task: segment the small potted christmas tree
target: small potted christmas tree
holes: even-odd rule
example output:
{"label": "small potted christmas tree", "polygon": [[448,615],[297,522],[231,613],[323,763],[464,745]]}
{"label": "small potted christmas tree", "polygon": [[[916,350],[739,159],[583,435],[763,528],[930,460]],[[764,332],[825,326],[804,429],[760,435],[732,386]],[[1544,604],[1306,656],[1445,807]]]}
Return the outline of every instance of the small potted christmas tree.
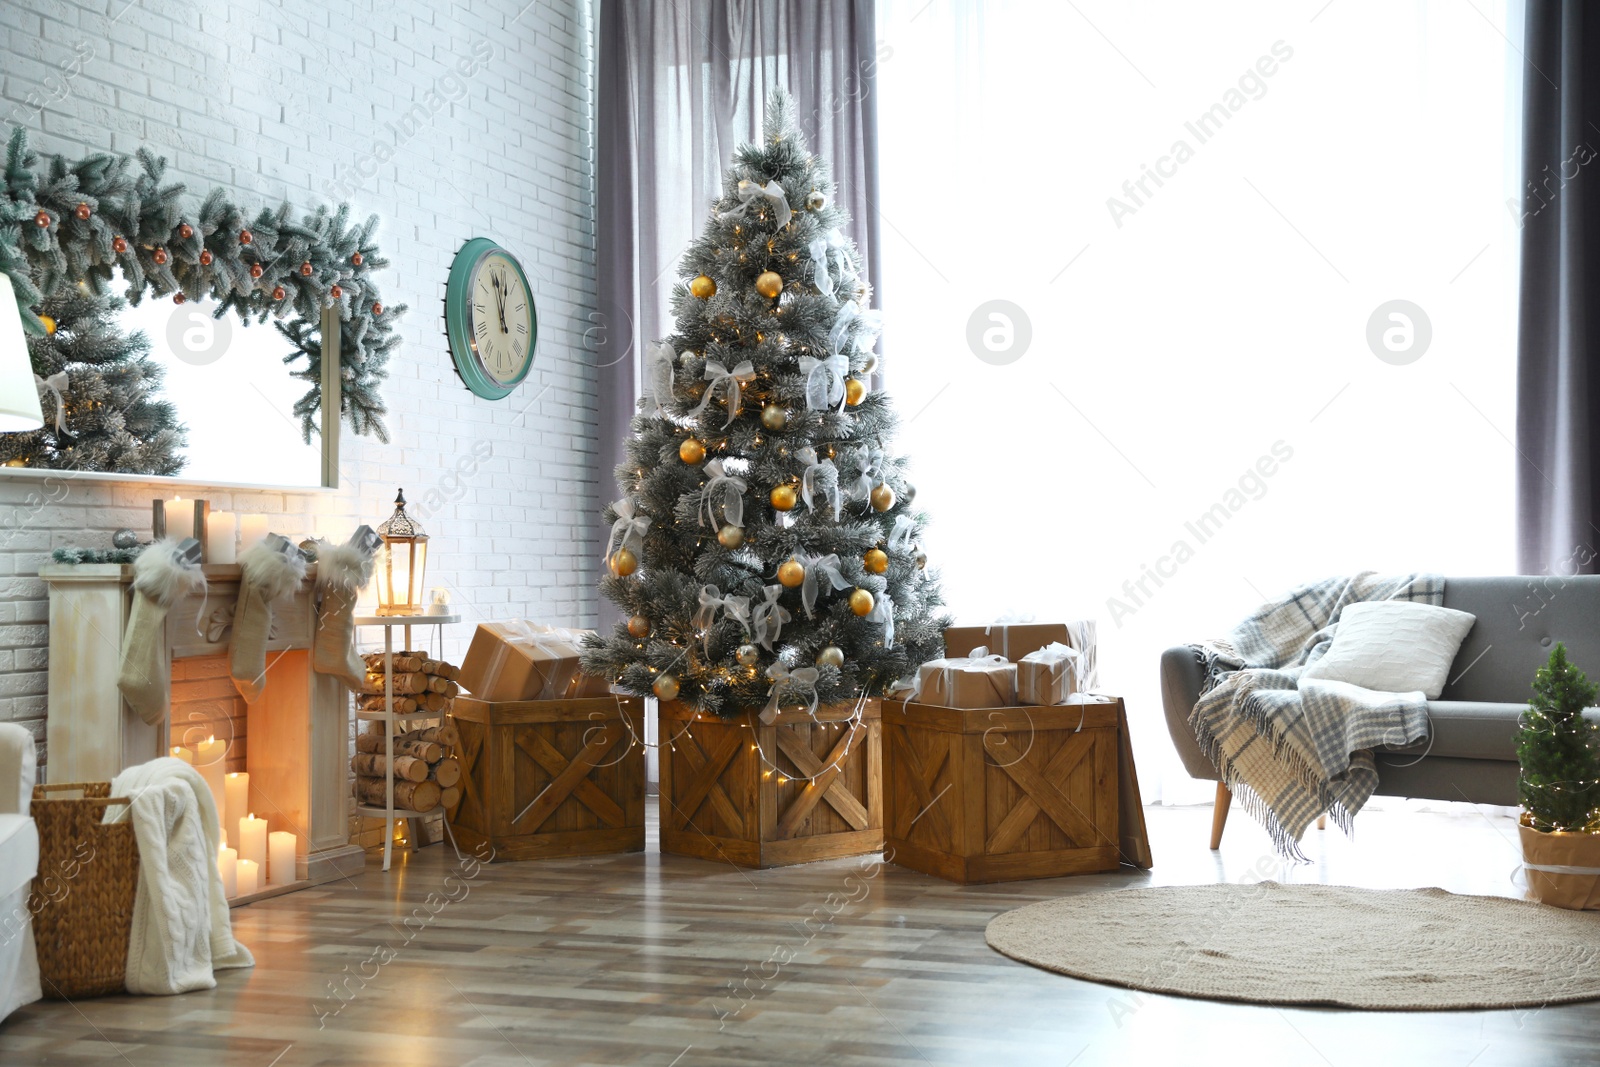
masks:
{"label": "small potted christmas tree", "polygon": [[1522,717],[1517,739],[1520,768],[1519,793],[1523,811],[1519,827],[1530,894],[1540,902],[1574,910],[1600,910],[1600,724],[1584,718],[1584,710],[1595,703],[1597,688],[1568,660],[1564,644],[1557,645],[1533,682],[1533,699]]}

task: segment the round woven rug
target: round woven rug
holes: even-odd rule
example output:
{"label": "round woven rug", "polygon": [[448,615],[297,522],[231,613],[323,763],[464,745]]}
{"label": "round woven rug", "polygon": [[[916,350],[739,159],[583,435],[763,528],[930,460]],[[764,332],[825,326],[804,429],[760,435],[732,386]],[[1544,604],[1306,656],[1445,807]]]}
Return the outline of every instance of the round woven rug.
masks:
{"label": "round woven rug", "polygon": [[1600,999],[1600,913],[1570,911],[1504,898],[1457,895],[1438,889],[1380,891],[1346,887],[1265,882],[1152,888],[1088,894],[1038,903],[997,916],[986,928],[988,945],[1016,960],[1066,975],[1141,990],[1210,999],[1271,1004],[1327,1005],[1370,1010],[1496,1009]]}

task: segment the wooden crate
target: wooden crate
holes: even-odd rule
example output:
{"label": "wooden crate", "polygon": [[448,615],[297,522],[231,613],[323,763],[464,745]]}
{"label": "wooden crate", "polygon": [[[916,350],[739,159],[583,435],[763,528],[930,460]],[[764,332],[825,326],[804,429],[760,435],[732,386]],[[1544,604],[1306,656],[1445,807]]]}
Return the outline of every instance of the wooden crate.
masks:
{"label": "wooden crate", "polygon": [[645,784],[643,702],[639,697],[606,697],[580,699],[492,702],[458,696],[453,717],[461,737],[458,754],[462,765],[462,799],[448,821],[463,852],[492,846],[495,859],[514,860],[642,850],[645,844],[644,809]]}
{"label": "wooden crate", "polygon": [[1119,866],[1118,740],[1121,703],[1115,698],[1094,704],[965,710],[886,700],[883,715],[886,769],[886,856],[891,862],[956,882],[976,883],[1114,870]]}
{"label": "wooden crate", "polygon": [[700,714],[678,701],[660,702],[660,835],[662,852],[730,862],[747,867],[773,867],[876,852],[883,847],[881,700],[872,699],[857,713],[855,703],[821,707],[814,718],[804,710],[785,710],[767,725],[753,712],[726,719]]}

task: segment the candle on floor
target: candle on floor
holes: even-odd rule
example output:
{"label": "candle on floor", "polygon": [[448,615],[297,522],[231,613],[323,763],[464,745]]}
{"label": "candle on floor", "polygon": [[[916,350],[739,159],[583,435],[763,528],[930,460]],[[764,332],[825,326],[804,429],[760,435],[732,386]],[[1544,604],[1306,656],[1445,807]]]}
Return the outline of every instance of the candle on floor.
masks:
{"label": "candle on floor", "polygon": [[226,843],[237,847],[240,843],[239,821],[249,813],[248,804],[249,774],[244,772],[234,772],[226,775],[225,782],[224,828]]}
{"label": "candle on floor", "polygon": [[237,562],[237,527],[238,517],[235,513],[223,511],[213,511],[207,516],[206,539],[206,554],[207,562],[213,564],[231,564]]}
{"label": "candle on floor", "polygon": [[239,844],[238,849],[241,861],[249,860],[256,864],[258,870],[265,868],[267,861],[267,832],[268,822],[264,819],[257,819],[251,813],[239,821]]}
{"label": "candle on floor", "polygon": [[236,864],[237,897],[253,894],[259,891],[259,865],[254,861],[247,859],[239,859]]}
{"label": "candle on floor", "polygon": [[225,793],[225,772],[226,742],[209,735],[206,740],[200,743],[194,761],[195,766],[205,781],[214,799],[214,806],[219,822],[225,811],[226,800]]}
{"label": "candle on floor", "polygon": [[224,888],[225,896],[231,898],[238,895],[237,874],[238,854],[237,850],[224,845],[219,847],[218,860],[218,868]]}
{"label": "candle on floor", "polygon": [[268,516],[261,514],[243,514],[239,520],[240,533],[239,548],[241,552],[264,540],[269,532]]}
{"label": "candle on floor", "polygon": [[267,882],[268,886],[286,885],[296,880],[296,861],[297,843],[295,834],[287,831],[277,831],[269,834],[269,861]]}

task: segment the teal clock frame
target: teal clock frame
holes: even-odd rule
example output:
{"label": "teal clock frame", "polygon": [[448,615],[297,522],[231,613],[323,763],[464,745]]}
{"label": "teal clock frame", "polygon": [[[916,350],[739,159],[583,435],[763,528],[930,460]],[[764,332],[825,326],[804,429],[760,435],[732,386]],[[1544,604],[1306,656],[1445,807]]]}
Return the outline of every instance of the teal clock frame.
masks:
{"label": "teal clock frame", "polygon": [[[446,332],[453,361],[458,374],[473,393],[488,400],[500,400],[511,394],[532,369],[538,341],[538,311],[532,290],[518,258],[490,238],[476,237],[466,242],[453,259],[446,290],[445,303]],[[500,383],[483,367],[473,347],[469,323],[470,285],[476,265],[490,252],[500,252],[511,262],[529,296],[530,330],[527,364],[510,383]]]}

